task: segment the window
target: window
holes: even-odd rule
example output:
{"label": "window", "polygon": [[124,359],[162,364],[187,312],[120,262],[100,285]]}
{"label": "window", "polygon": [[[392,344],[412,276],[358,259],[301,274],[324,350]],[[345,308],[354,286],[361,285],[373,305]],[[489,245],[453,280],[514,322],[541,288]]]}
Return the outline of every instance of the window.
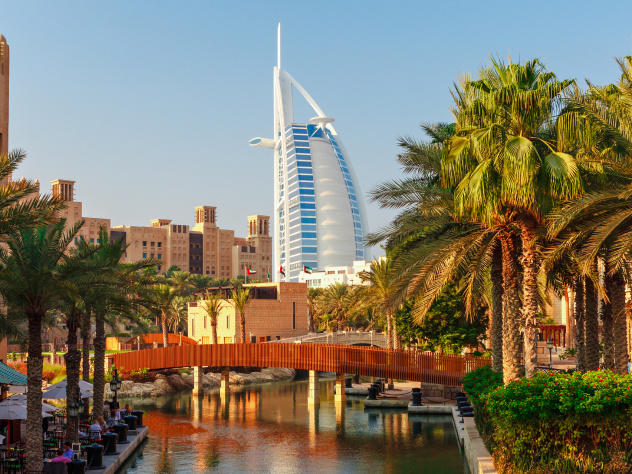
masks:
{"label": "window", "polygon": [[97,239],[97,243],[100,243],[100,239]]}
{"label": "window", "polygon": [[147,257],[147,253],[143,253],[142,255],[144,256],[141,258],[146,259]]}
{"label": "window", "polygon": [[158,259],[162,259],[162,254],[159,253],[157,256]]}
{"label": "window", "polygon": [[94,239],[92,238],[89,239],[90,243],[94,243]]}
{"label": "window", "polygon": [[75,244],[79,243],[78,242],[78,237],[75,237],[74,240]]}
{"label": "window", "polygon": [[159,272],[161,270],[161,266],[158,266],[157,269]]}
{"label": "window", "polygon": [[195,319],[192,318],[191,323],[191,334],[194,338],[195,334]]}
{"label": "window", "polygon": [[154,256],[154,253],[151,253],[150,255],[150,259],[151,257],[153,260]]}
{"label": "window", "polygon": [[251,336],[251,341],[249,342],[253,343],[256,343],[257,341],[257,340],[256,336]]}
{"label": "window", "polygon": [[207,329],[207,318],[208,317],[204,316],[204,329]]}
{"label": "window", "polygon": [[158,242],[157,244],[157,248],[158,246],[160,249],[162,242]]}
{"label": "window", "polygon": [[293,302],[293,316],[292,314],[293,320],[292,322],[293,328],[291,329],[295,330],[296,328],[296,304],[297,303]]}
{"label": "window", "polygon": [[227,322],[226,326],[228,330],[230,327],[230,320],[228,315],[226,318],[226,324]]}
{"label": "window", "polygon": [[142,243],[143,247],[146,247],[147,245],[147,241],[143,241]]}

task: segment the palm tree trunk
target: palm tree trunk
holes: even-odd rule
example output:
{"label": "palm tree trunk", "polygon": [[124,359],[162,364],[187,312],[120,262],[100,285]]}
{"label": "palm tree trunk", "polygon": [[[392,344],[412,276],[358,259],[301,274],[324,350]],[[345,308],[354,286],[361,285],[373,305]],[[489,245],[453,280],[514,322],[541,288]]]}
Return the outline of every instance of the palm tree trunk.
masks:
{"label": "palm tree trunk", "polygon": [[614,370],[614,351],[613,328],[612,299],[612,277],[609,273],[609,265],[604,261],[604,285],[607,301],[603,298],[601,302],[602,337],[604,368],[610,370]]}
{"label": "palm tree trunk", "polygon": [[[66,390],[67,396],[67,408],[72,402],[77,401],[81,356],[77,348],[78,337],[77,332],[78,328],[77,319],[79,315],[75,314],[67,321],[68,337],[67,343],[69,348],[65,355],[67,378],[67,386]],[[67,417],[66,440],[72,443],[78,442],[77,429],[78,417],[72,416],[68,413]]]}
{"label": "palm tree trunk", "polygon": [[500,235],[502,250],[503,272],[503,380],[506,384],[520,376],[520,326],[521,304],[518,283],[518,263],[516,259],[516,247],[512,233],[504,230]]}
{"label": "palm tree trunk", "polygon": [[586,370],[599,370],[599,328],[597,300],[597,294],[595,286],[590,277],[584,277],[585,291],[585,342],[586,352],[585,356],[586,366]]}
{"label": "palm tree trunk", "polygon": [[577,369],[580,371],[586,371],[585,342],[585,317],[584,294],[584,283],[582,278],[576,278],[574,286],[574,312],[576,332],[576,345],[577,349],[576,358]]}
{"label": "palm tree trunk", "polygon": [[625,282],[619,273],[612,275],[612,299],[612,313],[614,324],[613,332],[614,340],[614,355],[615,363],[614,368],[617,373],[623,375],[628,372],[628,364],[629,360],[627,332],[626,295]]}
{"label": "palm tree trunk", "polygon": [[93,398],[93,412],[96,417],[103,415],[103,409],[105,382],[105,324],[104,320],[105,314],[97,313],[95,320],[94,357]]}
{"label": "palm tree trunk", "polygon": [[401,350],[401,339],[399,336],[397,329],[397,320],[396,316],[392,313],[391,319],[393,338],[393,349],[399,351]]}
{"label": "palm tree trunk", "polygon": [[28,340],[27,385],[28,389],[27,394],[26,447],[26,471],[42,472],[43,466],[42,405],[42,373],[43,365],[41,343],[41,331],[43,314],[35,313],[27,314],[29,335]]}
{"label": "palm tree trunk", "polygon": [[538,293],[537,276],[539,263],[534,232],[536,225],[533,221],[525,219],[521,222],[522,240],[522,250],[521,261],[523,269],[523,306],[522,310],[524,323],[525,374],[527,378],[531,378],[536,370],[537,364],[537,330],[538,322],[537,318],[539,306],[538,301]]}
{"label": "palm tree trunk", "polygon": [[211,330],[212,344],[218,345],[217,334],[217,319],[215,318],[211,318]]}
{"label": "palm tree trunk", "polygon": [[240,335],[241,341],[242,343],[246,343],[245,324],[246,323],[245,318],[245,312],[240,312]]}
{"label": "palm tree trunk", "polygon": [[81,333],[81,337],[83,346],[82,353],[82,379],[87,382],[89,382],[90,370],[90,336],[91,314],[91,310],[87,309],[84,314],[82,321]]}
{"label": "palm tree trunk", "polygon": [[[386,312],[387,326],[387,350],[393,350],[392,329],[392,316],[390,310]],[[393,379],[388,377],[387,384],[389,389],[394,389]],[[389,366],[390,364],[390,353],[389,355]]]}
{"label": "palm tree trunk", "polygon": [[167,319],[165,314],[163,312],[161,319],[162,330],[163,338],[163,347],[168,347],[169,345],[167,322]]}
{"label": "palm tree trunk", "polygon": [[503,295],[502,270],[502,249],[500,243],[497,243],[494,249],[491,272],[492,296],[492,324],[491,331],[492,353],[492,367],[495,372],[502,372],[503,368],[503,346],[503,321],[502,317],[503,313],[502,304]]}

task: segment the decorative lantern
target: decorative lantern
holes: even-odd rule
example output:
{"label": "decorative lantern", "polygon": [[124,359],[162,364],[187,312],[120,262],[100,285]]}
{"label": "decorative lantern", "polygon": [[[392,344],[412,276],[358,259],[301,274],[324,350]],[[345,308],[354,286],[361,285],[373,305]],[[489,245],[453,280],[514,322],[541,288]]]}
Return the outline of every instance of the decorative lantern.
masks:
{"label": "decorative lantern", "polygon": [[122,379],[119,377],[117,377],[116,382],[117,386],[117,390],[120,390],[122,386]]}
{"label": "decorative lantern", "polygon": [[77,417],[78,415],[79,406],[78,405],[74,400],[69,406],[68,409],[68,415],[72,417]]}
{"label": "decorative lantern", "polygon": [[116,378],[113,378],[110,383],[110,389],[112,392],[116,392],[118,390],[118,386]]}

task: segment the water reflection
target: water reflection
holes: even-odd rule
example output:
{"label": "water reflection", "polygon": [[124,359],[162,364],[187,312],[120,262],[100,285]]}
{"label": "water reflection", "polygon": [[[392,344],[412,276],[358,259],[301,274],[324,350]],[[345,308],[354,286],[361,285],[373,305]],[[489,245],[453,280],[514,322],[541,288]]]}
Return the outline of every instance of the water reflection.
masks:
{"label": "water reflection", "polygon": [[145,423],[149,426],[150,438],[142,454],[127,471],[131,474],[161,474],[201,472],[271,472],[292,473],[367,472],[445,474],[466,472],[450,417],[411,415],[399,410],[364,409],[362,397],[348,397],[346,402],[334,402],[333,381],[322,381],[320,388],[321,405],[307,405],[307,381],[297,381],[245,387],[226,393],[214,392],[194,396],[190,394],[154,399],[135,399],[131,406],[145,411]]}

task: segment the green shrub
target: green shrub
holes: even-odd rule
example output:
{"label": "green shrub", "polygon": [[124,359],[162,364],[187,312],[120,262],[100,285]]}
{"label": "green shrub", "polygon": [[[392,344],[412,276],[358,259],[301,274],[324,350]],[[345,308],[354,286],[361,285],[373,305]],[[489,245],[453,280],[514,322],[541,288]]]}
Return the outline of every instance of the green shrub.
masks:
{"label": "green shrub", "polygon": [[532,473],[555,472],[573,473],[596,472],[618,472],[622,465],[625,472],[632,472],[632,375],[623,376],[607,371],[599,371],[564,373],[538,373],[531,379],[518,379],[503,387],[501,377],[486,367],[469,373],[463,380],[463,385],[475,408],[475,419],[480,432],[495,461],[497,469],[502,473]]}

